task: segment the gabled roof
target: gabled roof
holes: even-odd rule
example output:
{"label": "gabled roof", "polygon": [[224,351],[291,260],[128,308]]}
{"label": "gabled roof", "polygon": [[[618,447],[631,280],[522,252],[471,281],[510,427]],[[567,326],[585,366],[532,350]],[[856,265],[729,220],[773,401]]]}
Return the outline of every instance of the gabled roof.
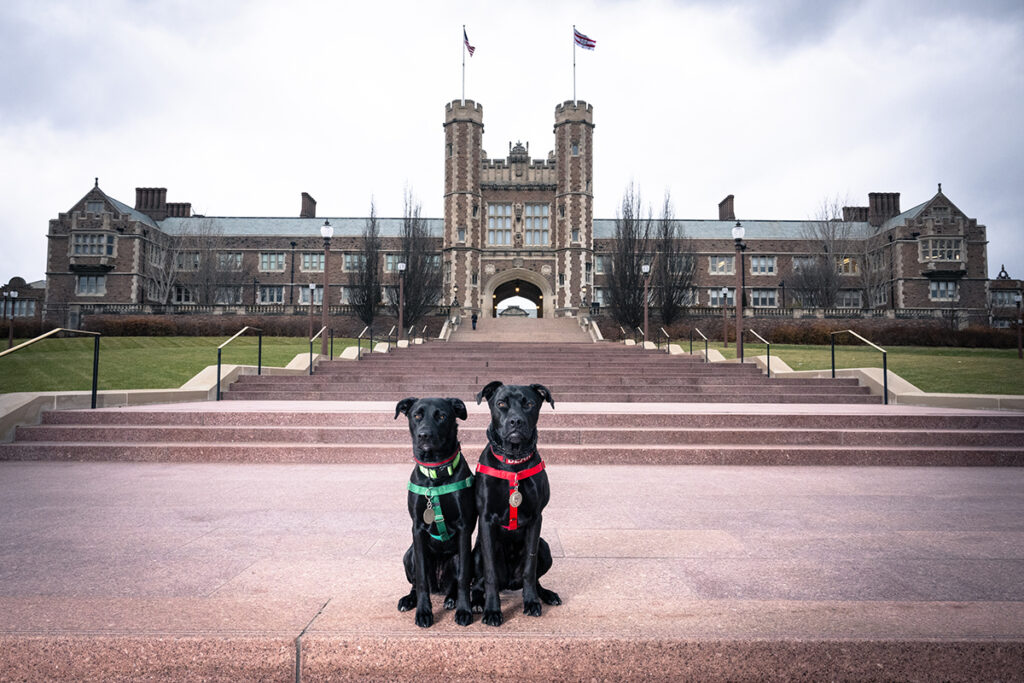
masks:
{"label": "gabled roof", "polygon": [[132,220],[140,222],[154,228],[158,227],[155,221],[147,215],[120,201],[108,195],[96,184],[91,190],[72,206],[77,206],[91,196],[97,193],[119,213],[123,215],[127,215]]}
{"label": "gabled roof", "polygon": [[912,208],[886,220],[878,229],[883,232],[892,228],[903,225],[909,220],[915,219],[934,199],[934,198]]}

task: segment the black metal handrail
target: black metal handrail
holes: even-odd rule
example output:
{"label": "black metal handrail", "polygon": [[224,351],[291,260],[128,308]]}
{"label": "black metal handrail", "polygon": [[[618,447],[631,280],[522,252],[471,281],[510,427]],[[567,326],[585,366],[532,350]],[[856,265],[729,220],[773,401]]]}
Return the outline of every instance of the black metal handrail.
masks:
{"label": "black metal handrail", "polygon": [[[357,360],[361,360],[361,343],[364,336],[367,332],[369,330],[369,326],[364,326],[363,330],[360,333],[357,337]],[[371,349],[372,353],[372,331],[370,331]]]}
{"label": "black metal handrail", "polygon": [[665,330],[662,326],[659,329],[661,334],[656,340],[656,348],[660,349],[660,340],[662,337],[666,339],[666,352],[670,354],[670,349],[669,347],[671,338],[669,334]]}
{"label": "black metal handrail", "polygon": [[[313,375],[313,347],[314,341],[318,338],[328,329],[327,326],[323,326],[309,341],[309,375]],[[332,340],[332,346],[330,352],[330,357],[333,357],[333,338]]]}
{"label": "black metal handrail", "polygon": [[262,329],[249,326],[245,326],[233,336],[217,348],[217,375],[216,398],[217,401],[221,400],[221,369],[222,349],[233,341],[247,331],[251,330],[258,333],[258,375],[261,375],[262,361]]}
{"label": "black metal handrail", "polygon": [[689,352],[692,356],[693,340],[693,331],[695,331],[703,338],[705,347],[704,361],[705,363],[709,362],[708,355],[708,339],[698,328],[694,327],[691,331],[689,337]]}
{"label": "black metal handrail", "polygon": [[645,342],[646,339],[642,329],[638,326],[635,328],[636,332],[634,335],[634,340],[635,344],[639,345],[642,338]]}
{"label": "black metal handrail", "polygon": [[386,338],[388,347],[388,351],[390,351],[392,344],[392,337],[395,336],[395,341],[397,347],[397,336],[394,335],[397,328],[394,324],[389,331]]}
{"label": "black metal handrail", "polygon": [[99,343],[101,333],[88,331],[65,328],[56,328],[50,331],[16,346],[0,352],[0,357],[12,354],[16,351],[36,343],[53,335],[61,332],[75,334],[90,336],[94,337],[93,368],[91,394],[91,408],[95,410],[97,399],[98,377]]}
{"label": "black metal handrail", "polygon": [[831,344],[831,374],[832,378],[836,378],[835,355],[835,336],[839,334],[848,333],[867,344],[871,346],[882,353],[883,385],[883,400],[884,404],[888,405],[887,358],[887,351],[852,330],[847,329],[838,331],[830,332]]}
{"label": "black metal handrail", "polygon": [[752,329],[748,329],[747,331],[754,335],[756,338],[766,345],[767,348],[766,352],[767,356],[767,373],[768,377],[771,377],[770,366],[770,360],[771,356],[770,351],[770,343],[755,331]]}
{"label": "black metal handrail", "polygon": [[427,342],[429,338],[427,336],[427,331],[428,325],[425,324],[421,330],[420,335],[424,342]]}

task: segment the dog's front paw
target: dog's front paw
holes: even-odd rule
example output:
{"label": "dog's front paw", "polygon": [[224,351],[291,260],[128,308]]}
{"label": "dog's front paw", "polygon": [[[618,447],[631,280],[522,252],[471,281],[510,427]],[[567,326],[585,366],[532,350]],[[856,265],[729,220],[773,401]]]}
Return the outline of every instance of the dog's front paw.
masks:
{"label": "dog's front paw", "polygon": [[474,613],[482,613],[484,610],[485,599],[482,591],[472,591],[471,596],[471,608]]}
{"label": "dog's front paw", "polygon": [[451,596],[445,598],[443,605],[445,610],[450,610],[455,609],[456,605],[456,598]]}
{"label": "dog's front paw", "polygon": [[455,620],[456,624],[463,626],[467,626],[471,624],[473,619],[471,611],[467,610],[460,610],[462,609],[456,611],[455,616]]}
{"label": "dog's front paw", "polygon": [[541,603],[537,601],[524,602],[523,613],[528,616],[540,617],[542,613]]}
{"label": "dog's front paw", "polygon": [[426,610],[417,610],[415,620],[416,625],[422,628],[428,628],[432,626],[434,621],[432,611]]}
{"label": "dog's front paw", "polygon": [[484,610],[483,623],[489,626],[500,627],[503,622],[503,617],[500,610]]}
{"label": "dog's front paw", "polygon": [[398,611],[403,612],[413,609],[416,605],[416,595],[414,591],[408,595],[402,597],[398,602]]}
{"label": "dog's front paw", "polygon": [[547,589],[539,588],[538,593],[541,600],[548,605],[561,605],[562,602],[558,594]]}

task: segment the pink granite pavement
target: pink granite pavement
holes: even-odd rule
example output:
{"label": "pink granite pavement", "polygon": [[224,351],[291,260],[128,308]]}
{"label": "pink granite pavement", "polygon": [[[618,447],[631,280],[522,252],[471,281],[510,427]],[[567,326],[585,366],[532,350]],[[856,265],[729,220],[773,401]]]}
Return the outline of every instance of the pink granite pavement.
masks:
{"label": "pink granite pavement", "polygon": [[400,559],[410,540],[404,488],[409,467],[395,464],[338,465],[0,462],[0,680],[387,680],[438,679],[579,680],[794,679],[1012,680],[1024,678],[1024,470],[1017,468],[750,467],[559,465],[548,468],[553,494],[543,527],[556,559],[544,582],[565,601],[537,618],[524,617],[518,595],[503,595],[504,627],[457,626],[435,597],[436,626],[424,631],[394,607],[407,587]]}

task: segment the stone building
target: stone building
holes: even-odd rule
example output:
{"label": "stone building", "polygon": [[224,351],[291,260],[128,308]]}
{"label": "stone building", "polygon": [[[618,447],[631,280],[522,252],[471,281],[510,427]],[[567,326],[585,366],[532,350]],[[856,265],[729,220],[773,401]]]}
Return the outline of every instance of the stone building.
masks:
{"label": "stone building", "polygon": [[[615,218],[593,218],[594,110],[584,101],[569,101],[554,107],[554,148],[538,159],[531,158],[528,144],[510,142],[506,158],[489,158],[484,150],[484,111],[479,102],[457,100],[444,107],[444,217],[424,219],[444,274],[441,307],[456,301],[459,311],[493,315],[497,304],[516,294],[534,303],[540,316],[570,316],[608,301],[607,273],[615,246]],[[190,204],[169,202],[164,188],[137,188],[134,207],[118,201],[101,190],[98,182],[76,203],[49,223],[45,308],[47,323],[74,326],[81,311],[151,311],[175,305],[181,311],[254,306],[262,313],[287,313],[323,298],[324,254],[315,199],[303,192],[298,217],[221,217],[193,215]],[[740,219],[746,231],[742,270],[743,304],[752,314],[797,315],[813,306],[797,284],[810,263],[824,255],[839,273],[840,288],[828,307],[868,315],[931,314],[955,310],[962,321],[993,321],[985,227],[961,211],[938,187],[935,195],[903,212],[898,193],[870,193],[866,206],[842,208],[842,215],[795,221]],[[734,305],[737,263],[731,231],[737,222],[732,195],[719,203],[717,220],[681,219],[676,222],[698,264],[687,302],[697,310]],[[351,286],[366,218],[328,218],[335,231],[329,259],[329,304],[343,314]],[[383,244],[382,277],[385,288],[397,284],[398,237],[403,219],[379,218]],[[823,230],[843,235],[844,252],[829,254]]]}

